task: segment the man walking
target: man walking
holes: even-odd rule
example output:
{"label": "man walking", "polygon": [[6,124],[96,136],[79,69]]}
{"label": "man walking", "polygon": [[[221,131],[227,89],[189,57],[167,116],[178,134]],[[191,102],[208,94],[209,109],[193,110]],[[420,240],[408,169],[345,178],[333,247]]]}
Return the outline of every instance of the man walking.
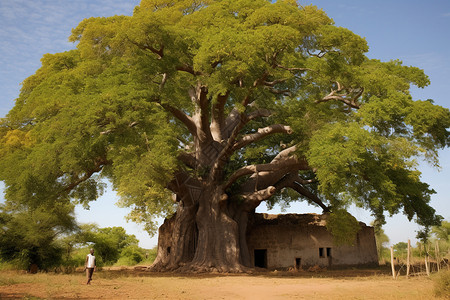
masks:
{"label": "man walking", "polygon": [[96,260],[94,254],[94,250],[92,247],[90,250],[90,253],[86,256],[85,265],[86,274],[87,278],[87,283],[85,284],[90,284],[91,279],[92,281],[92,276],[94,271],[96,268]]}

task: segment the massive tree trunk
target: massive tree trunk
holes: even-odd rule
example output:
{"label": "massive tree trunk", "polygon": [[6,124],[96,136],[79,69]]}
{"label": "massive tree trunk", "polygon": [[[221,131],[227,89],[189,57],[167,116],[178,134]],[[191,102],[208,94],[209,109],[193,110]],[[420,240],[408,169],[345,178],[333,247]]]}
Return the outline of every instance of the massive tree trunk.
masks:
{"label": "massive tree trunk", "polygon": [[[159,230],[158,247],[158,255],[151,269],[157,271],[175,270],[208,272],[212,271],[225,272],[241,272],[245,269],[242,263],[241,255],[242,241],[246,244],[245,239],[246,222],[242,227],[242,222],[247,220],[244,212],[240,212],[238,220],[233,219],[227,204],[228,198],[221,186],[210,183],[203,188],[197,199],[197,203],[187,206],[183,202],[179,202],[177,212],[170,218],[165,220]],[[244,252],[249,253],[246,248]]]}
{"label": "massive tree trunk", "polygon": [[179,205],[176,213],[170,218],[165,219],[164,223],[159,227],[158,246],[157,256],[151,268],[156,271],[166,271],[175,270],[191,262],[195,254],[198,232],[195,221],[195,215],[197,211],[197,205],[192,205],[187,207]]}
{"label": "massive tree trunk", "polygon": [[227,197],[223,192],[223,188],[212,184],[205,187],[204,192],[200,198],[199,205],[199,209],[196,216],[196,220],[198,231],[198,242],[196,252],[191,264],[195,270],[204,271],[211,271],[216,270],[220,272],[228,272],[243,271],[239,262],[240,256],[239,235],[237,222],[230,217],[227,210]]}

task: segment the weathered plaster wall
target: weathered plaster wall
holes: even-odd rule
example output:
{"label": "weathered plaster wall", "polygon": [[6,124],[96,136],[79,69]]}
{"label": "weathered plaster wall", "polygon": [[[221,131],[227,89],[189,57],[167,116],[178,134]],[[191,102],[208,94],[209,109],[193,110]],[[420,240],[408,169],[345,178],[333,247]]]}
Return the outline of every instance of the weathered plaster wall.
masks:
{"label": "weathered plaster wall", "polygon": [[277,268],[285,268],[294,267],[299,264],[302,267],[317,265],[324,267],[356,265],[378,265],[378,260],[373,228],[367,226],[363,223],[353,246],[337,246],[333,245],[332,236],[326,229],[326,216],[314,214],[293,215],[295,214],[283,215],[277,215],[257,214],[250,224],[247,237],[250,254],[254,263],[255,261],[255,250],[265,250],[265,266],[270,269]]}

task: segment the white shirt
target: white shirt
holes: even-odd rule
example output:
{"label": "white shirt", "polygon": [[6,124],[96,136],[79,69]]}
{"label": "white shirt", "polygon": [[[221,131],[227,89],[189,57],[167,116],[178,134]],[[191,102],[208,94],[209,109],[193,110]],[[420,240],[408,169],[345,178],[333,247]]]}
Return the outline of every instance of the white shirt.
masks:
{"label": "white shirt", "polygon": [[94,268],[95,266],[95,256],[91,254],[88,254],[87,257],[87,261],[86,268]]}

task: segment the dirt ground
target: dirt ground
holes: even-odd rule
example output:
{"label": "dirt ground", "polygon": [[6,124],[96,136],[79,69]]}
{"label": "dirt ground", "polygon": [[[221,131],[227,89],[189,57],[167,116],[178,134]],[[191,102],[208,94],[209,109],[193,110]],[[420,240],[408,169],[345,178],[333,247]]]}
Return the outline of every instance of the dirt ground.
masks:
{"label": "dirt ground", "polygon": [[21,274],[17,272],[0,272],[0,299],[433,299],[433,285],[431,280],[425,276],[415,277],[408,279],[403,276],[394,281],[391,276],[377,270],[359,270],[311,272],[263,272],[241,275],[187,275],[140,272],[131,270],[105,270],[94,273],[92,285],[85,285],[85,278],[83,273],[77,273],[69,275],[47,273],[31,274]]}

